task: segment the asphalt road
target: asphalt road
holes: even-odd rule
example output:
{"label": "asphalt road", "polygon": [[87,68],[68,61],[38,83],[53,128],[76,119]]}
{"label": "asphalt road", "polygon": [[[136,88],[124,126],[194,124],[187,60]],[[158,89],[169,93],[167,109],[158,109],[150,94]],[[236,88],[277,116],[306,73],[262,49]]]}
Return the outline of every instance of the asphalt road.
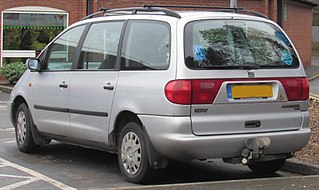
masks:
{"label": "asphalt road", "polygon": [[[18,151],[14,136],[14,129],[9,121],[5,106],[6,102],[9,98],[9,94],[0,93],[0,190],[9,190],[13,189],[34,190],[39,189],[43,190],[66,189],[94,189],[117,188],[137,188],[142,186],[126,182],[119,171],[116,155],[103,152],[61,143],[54,141],[50,144],[41,148],[36,154],[25,154]],[[253,174],[246,166],[227,164],[219,160],[212,160],[204,162],[197,161],[189,162],[172,162],[167,170],[159,171],[152,185],[156,185],[197,182],[219,182],[229,180],[235,180],[268,178],[284,178],[298,175],[281,171],[271,175],[259,175]]]}

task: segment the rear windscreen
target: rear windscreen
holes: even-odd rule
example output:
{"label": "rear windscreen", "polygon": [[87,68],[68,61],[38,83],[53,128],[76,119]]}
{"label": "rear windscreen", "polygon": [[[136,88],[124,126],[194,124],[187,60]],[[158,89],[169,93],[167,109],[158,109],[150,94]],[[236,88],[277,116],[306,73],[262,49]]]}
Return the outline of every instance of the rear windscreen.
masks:
{"label": "rear windscreen", "polygon": [[270,68],[295,68],[299,66],[298,56],[284,33],[275,26],[271,24],[257,21],[235,20],[204,20],[202,21],[194,21],[187,24],[185,28],[185,63],[188,68],[195,69],[247,69]]}

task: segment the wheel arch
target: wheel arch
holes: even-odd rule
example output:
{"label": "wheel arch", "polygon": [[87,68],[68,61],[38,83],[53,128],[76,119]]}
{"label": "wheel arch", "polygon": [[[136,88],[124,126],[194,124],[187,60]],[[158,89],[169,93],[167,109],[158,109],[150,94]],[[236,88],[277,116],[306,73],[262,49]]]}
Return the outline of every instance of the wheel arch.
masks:
{"label": "wheel arch", "polygon": [[[32,114],[29,108],[29,106],[26,100],[23,96],[19,95],[17,96],[16,96],[13,102],[12,108],[11,111],[12,112],[10,117],[11,117],[12,122],[15,128],[16,126],[16,122],[15,117],[17,113],[17,111],[20,105],[23,103],[26,105],[29,110],[29,115],[33,124],[33,119]],[[34,123],[31,127],[32,138],[33,138],[35,144],[37,145],[41,145],[48,144],[49,140],[42,137],[39,133],[37,126],[35,126]]]}
{"label": "wheel arch", "polygon": [[20,104],[21,105],[23,103],[24,103],[28,106],[26,107],[29,107],[27,102],[23,96],[19,95],[17,96],[16,96],[13,102],[13,103],[10,115],[12,116],[10,116],[11,118],[12,123],[13,121],[14,126],[16,125],[15,121],[15,117],[17,110]]}
{"label": "wheel arch", "polygon": [[121,132],[125,125],[126,124],[130,122],[136,122],[140,125],[143,132],[144,132],[146,143],[150,166],[154,169],[162,169],[167,167],[168,165],[168,160],[160,155],[155,148],[151,141],[143,124],[139,118],[138,115],[130,111],[125,110],[119,113],[116,118],[114,124],[113,130],[109,135],[109,143],[113,145],[118,146],[118,140]]}
{"label": "wheel arch", "polygon": [[[112,131],[109,134],[109,143],[112,145],[117,145],[120,133],[125,125],[126,124],[129,122],[133,121],[138,122],[142,127],[142,123],[136,114],[130,111],[126,110],[124,110],[117,114],[117,115],[114,122]],[[144,132],[143,126],[142,129]]]}

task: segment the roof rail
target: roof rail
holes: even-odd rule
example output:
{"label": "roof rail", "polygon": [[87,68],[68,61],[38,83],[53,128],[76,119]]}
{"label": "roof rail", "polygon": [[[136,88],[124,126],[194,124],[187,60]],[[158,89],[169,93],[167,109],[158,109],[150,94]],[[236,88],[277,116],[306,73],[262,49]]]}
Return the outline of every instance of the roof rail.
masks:
{"label": "roof rail", "polygon": [[81,19],[81,20],[85,20],[93,17],[100,14],[104,14],[105,12],[105,11],[109,10],[109,9],[101,7],[100,9],[99,7],[99,11],[86,16]]}
{"label": "roof rail", "polygon": [[225,12],[231,12],[241,14],[249,14],[251,15],[260,17],[268,19],[269,18],[261,13],[253,11],[243,9],[243,8],[222,7],[220,6],[207,6],[189,5],[153,5],[149,4],[151,5],[143,5],[143,7],[155,8],[159,7],[164,8],[183,8],[200,9],[211,9],[212,11]]}
{"label": "roof rail", "polygon": [[[268,19],[268,17],[258,12],[242,9],[244,8],[233,8],[229,7],[213,6],[207,6],[185,5],[154,5],[146,4],[141,7],[123,8],[112,9],[104,8],[100,8],[98,12],[93,13],[81,19],[81,20],[85,20],[93,17],[97,15],[102,14],[106,16],[108,14],[116,15],[121,14],[137,14],[137,12],[163,12],[165,15],[177,18],[181,18],[181,16],[176,12],[166,8],[181,8],[202,9],[208,9],[212,11],[223,12],[231,12],[241,14],[248,14]],[[127,13],[127,12],[131,12],[132,13]]]}
{"label": "roof rail", "polygon": [[255,11],[247,10],[241,9],[243,10],[239,10],[235,13],[244,14],[246,13],[254,16],[256,16],[264,18],[269,19],[267,16],[261,13]]}
{"label": "roof rail", "polygon": [[233,8],[229,7],[213,6],[208,6],[192,5],[156,5],[148,4],[144,4],[143,7],[147,7],[152,8],[156,7],[169,8],[182,8],[199,9],[217,9],[228,10],[233,11],[238,9],[242,10],[242,8]]}
{"label": "roof rail", "polygon": [[[137,14],[137,12],[163,12],[165,15],[177,18],[181,18],[181,16],[176,12],[165,8],[159,7],[142,6],[142,7],[123,8],[113,9],[104,8],[100,8],[98,12],[93,13],[81,19],[81,20],[85,20],[93,17],[100,14],[107,14],[111,13],[116,14]],[[122,13],[124,12],[132,12],[130,13]]]}

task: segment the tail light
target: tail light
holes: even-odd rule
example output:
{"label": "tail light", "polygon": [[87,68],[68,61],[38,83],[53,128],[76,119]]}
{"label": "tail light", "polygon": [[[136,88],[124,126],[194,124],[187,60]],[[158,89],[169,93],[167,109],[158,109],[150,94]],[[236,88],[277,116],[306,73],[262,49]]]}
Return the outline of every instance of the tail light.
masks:
{"label": "tail light", "polygon": [[175,81],[171,81],[166,85],[165,90],[165,94],[168,100],[173,103],[186,105],[195,104],[209,104],[213,103],[214,100],[220,88],[220,87],[224,80],[173,80]]}
{"label": "tail light", "polygon": [[308,78],[300,77],[298,78],[280,78],[278,79],[282,84],[286,92],[286,93],[288,100],[289,101],[293,101],[308,100],[309,96],[309,83],[307,79]]}
{"label": "tail light", "polygon": [[168,100],[173,103],[178,104],[186,105],[197,104],[212,104],[214,101],[223,82],[228,81],[257,81],[276,80],[280,81],[284,88],[288,99],[288,101],[298,101],[307,100],[309,97],[309,83],[306,77],[297,77],[295,78],[271,78],[249,79],[231,79],[227,80],[223,79],[217,80],[206,79],[200,80],[175,80],[171,81],[166,85],[165,90],[165,94]]}
{"label": "tail light", "polygon": [[191,91],[192,93],[191,86],[191,81],[189,80],[174,80],[176,81],[171,81],[166,85],[165,90],[165,94],[168,100],[172,102],[173,103],[186,105],[190,105],[191,103]]}

